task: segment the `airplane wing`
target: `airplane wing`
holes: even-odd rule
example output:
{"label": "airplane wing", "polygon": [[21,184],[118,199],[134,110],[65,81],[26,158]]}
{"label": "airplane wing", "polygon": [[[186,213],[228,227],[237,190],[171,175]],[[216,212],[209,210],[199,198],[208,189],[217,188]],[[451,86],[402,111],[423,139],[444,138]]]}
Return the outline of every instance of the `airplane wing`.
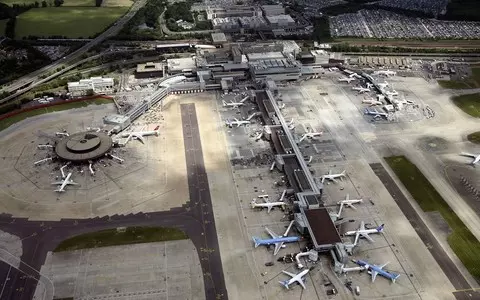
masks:
{"label": "airplane wing", "polygon": [[387,262],[385,263],[376,267],[380,268],[378,269],[383,269],[385,266],[389,264],[389,262]]}
{"label": "airplane wing", "polygon": [[378,274],[378,272],[374,271],[376,270],[370,269],[371,274],[372,278],[372,283],[375,281],[376,277]]}
{"label": "airplane wing", "polygon": [[143,144],[145,143],[145,140],[141,134],[134,134],[133,136],[136,138]]}
{"label": "airplane wing", "polygon": [[265,229],[267,232],[271,237],[272,238],[280,238],[280,236],[276,235],[274,232],[269,229],[270,228],[265,227]]}
{"label": "airplane wing", "polygon": [[359,231],[363,231],[367,229],[365,229],[365,225],[364,221],[361,221],[361,225],[360,226]]}
{"label": "airplane wing", "polygon": [[50,184],[55,185],[61,185],[64,183],[61,181],[57,182],[53,182]]}
{"label": "airplane wing", "polygon": [[284,243],[282,242],[277,242],[279,243],[275,243],[274,256],[276,256],[277,255],[279,251],[282,247]]}
{"label": "airplane wing", "polygon": [[302,287],[304,289],[306,289],[305,283],[304,283],[303,279],[299,278],[299,279],[294,280],[299,283]]}
{"label": "airplane wing", "polygon": [[65,184],[70,185],[81,185],[77,183],[72,181],[70,181]]}
{"label": "airplane wing", "polygon": [[295,278],[296,274],[291,273],[287,271],[282,270],[283,273],[293,278],[294,276]]}
{"label": "airplane wing", "polygon": [[476,155],[468,153],[462,152],[460,155],[464,156],[469,157],[475,158],[476,156]]}
{"label": "airplane wing", "polygon": [[375,242],[374,241],[369,235],[370,234],[364,233],[360,233],[362,236],[363,237],[371,242]]}

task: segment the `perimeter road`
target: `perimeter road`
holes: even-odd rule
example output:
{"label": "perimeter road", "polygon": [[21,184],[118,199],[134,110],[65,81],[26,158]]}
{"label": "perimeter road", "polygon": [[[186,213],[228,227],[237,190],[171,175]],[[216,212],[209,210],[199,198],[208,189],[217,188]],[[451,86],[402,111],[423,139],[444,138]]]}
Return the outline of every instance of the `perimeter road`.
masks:
{"label": "perimeter road", "polygon": [[379,178],[413,227],[427,248],[439,265],[457,291],[452,292],[457,300],[465,300],[480,299],[480,293],[477,291],[473,291],[472,288],[438,242],[435,237],[422,220],[413,207],[392,178],[385,169],[381,163],[372,163],[370,166],[374,172]]}

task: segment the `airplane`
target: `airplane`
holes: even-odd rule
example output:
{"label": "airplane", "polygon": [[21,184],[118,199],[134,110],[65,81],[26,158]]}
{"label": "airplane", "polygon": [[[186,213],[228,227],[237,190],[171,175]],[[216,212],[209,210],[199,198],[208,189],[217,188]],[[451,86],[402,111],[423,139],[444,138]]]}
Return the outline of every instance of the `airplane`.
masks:
{"label": "airplane", "polygon": [[145,141],[144,137],[153,135],[158,136],[159,132],[158,130],[159,126],[157,126],[154,130],[150,131],[146,131],[130,132],[122,133],[121,132],[120,137],[125,138],[125,137],[129,139],[133,138],[139,140],[143,145],[145,142]]}
{"label": "airplane", "polygon": [[251,202],[251,207],[254,208],[267,208],[267,213],[271,213],[270,212],[273,208],[274,207],[279,206],[277,207],[282,207],[282,210],[285,207],[286,203],[282,201],[286,190],[285,190],[280,199],[280,201],[274,202],[270,202],[268,196],[268,195],[259,196],[257,197],[263,199],[264,203],[257,203],[255,197]]}
{"label": "airplane", "polygon": [[327,179],[331,181],[336,182],[336,178],[340,178],[341,179],[345,177],[346,176],[345,169],[343,172],[336,174],[332,174],[332,172],[333,171],[329,170],[329,173],[321,177],[321,182],[324,183],[325,179]]}
{"label": "airplane", "polygon": [[350,83],[352,81],[356,80],[356,78],[346,77],[342,77],[344,78],[339,78],[338,81],[341,82],[346,82]]}
{"label": "airplane", "polygon": [[275,247],[274,252],[274,256],[278,253],[280,249],[284,247],[284,243],[288,243],[297,242],[301,240],[301,238],[297,236],[293,236],[289,237],[287,236],[294,222],[293,220],[292,220],[289,225],[283,236],[280,236],[276,234],[272,231],[266,227],[264,228],[271,237],[270,239],[261,239],[256,237],[252,237],[252,239],[254,243],[256,248],[260,245],[264,245],[268,246],[273,244]]}
{"label": "airplane", "polygon": [[245,125],[250,124],[250,121],[248,120],[239,120],[236,118],[233,119],[235,120],[229,120],[227,119],[225,123],[226,125],[227,126],[231,128],[235,125],[237,126],[235,127],[240,127],[241,125]]}
{"label": "airplane", "polygon": [[73,182],[73,180],[70,180],[70,178],[72,175],[72,173],[68,173],[65,179],[61,181],[52,183],[52,185],[60,185],[60,187],[53,191],[60,192],[65,192],[65,187],[68,185],[80,185],[77,183]]}
{"label": "airplane", "polygon": [[386,91],[385,94],[387,94],[389,96],[398,96],[398,92],[394,90],[390,91]]}
{"label": "airplane", "polygon": [[238,102],[227,102],[224,100],[222,100],[222,103],[224,107],[228,107],[237,108],[240,106],[243,106],[245,101],[250,97],[248,95]]}
{"label": "airplane", "polygon": [[349,194],[347,194],[345,200],[343,200],[336,203],[340,205],[345,205],[355,210],[357,208],[352,205],[358,203],[363,203],[363,199],[351,199],[349,198]]}
{"label": "airplane", "polygon": [[305,283],[303,280],[303,279],[311,269],[306,269],[297,274],[295,274],[282,270],[283,273],[291,277],[290,279],[282,281],[279,281],[279,283],[285,287],[287,289],[289,289],[289,286],[294,283],[296,282],[300,284],[304,290],[305,289],[306,289]]}
{"label": "airplane", "polygon": [[390,280],[394,283],[400,276],[400,274],[393,273],[383,270],[383,269],[389,262],[386,263],[382,265],[372,265],[365,261],[361,260],[351,260],[355,263],[361,267],[362,267],[370,273],[372,277],[372,282],[374,282],[376,278],[377,274],[378,275],[382,276]]}
{"label": "airplane", "polygon": [[364,114],[368,115],[372,115],[375,118],[379,118],[381,117],[388,118],[388,114],[384,112],[379,112],[375,109],[369,110],[371,109],[367,109],[369,108],[365,109]]}
{"label": "airplane", "polygon": [[384,89],[389,86],[388,82],[384,82],[382,83],[377,83],[378,86],[382,89]]}
{"label": "airplane", "polygon": [[370,89],[369,88],[357,87],[353,87],[352,90],[355,90],[359,92],[359,93],[370,92]]}
{"label": "airplane", "polygon": [[306,137],[307,138],[311,139],[317,136],[321,136],[323,133],[323,131],[318,132],[314,132],[313,129],[310,128],[306,133],[302,135],[301,140],[300,138],[299,143],[303,141]]}
{"label": "airplane", "polygon": [[361,103],[369,104],[371,106],[380,105],[384,104],[381,101],[372,99],[365,99],[361,101],[363,102]]}
{"label": "airplane", "polygon": [[340,207],[338,213],[330,213],[330,217],[335,221],[339,219],[340,219],[341,215],[344,205],[345,205],[355,210],[356,210],[356,207],[352,204],[361,203],[363,202],[363,199],[349,199],[349,194],[347,194],[345,200],[343,200],[336,203],[340,205]]}
{"label": "airplane", "polygon": [[379,233],[383,232],[384,226],[384,224],[382,224],[376,228],[371,229],[367,229],[366,230],[364,221],[362,221],[360,226],[358,230],[352,231],[348,231],[344,233],[344,236],[350,236],[355,235],[355,238],[354,245],[356,245],[360,236],[365,238],[371,242],[375,241],[368,235],[374,233]]}
{"label": "airplane", "polygon": [[462,152],[460,155],[473,158],[473,160],[470,164],[475,167],[476,164],[480,162],[480,154],[477,155],[468,153]]}
{"label": "airplane", "polygon": [[381,70],[379,71],[375,71],[374,74],[377,75],[383,75],[387,77],[394,76],[396,76],[396,72],[395,71],[385,70]]}

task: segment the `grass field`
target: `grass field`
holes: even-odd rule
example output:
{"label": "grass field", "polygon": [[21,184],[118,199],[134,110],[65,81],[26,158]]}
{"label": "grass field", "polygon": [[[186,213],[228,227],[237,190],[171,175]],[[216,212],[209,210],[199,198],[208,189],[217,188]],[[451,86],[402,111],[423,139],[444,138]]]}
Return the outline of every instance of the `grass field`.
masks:
{"label": "grass field", "polygon": [[70,38],[78,38],[80,37],[87,38],[105,30],[111,24],[127,12],[128,7],[49,7],[47,8],[34,8],[18,16],[16,24],[16,38],[20,39],[23,37],[31,35],[35,36],[44,37],[55,35],[60,36],[66,36]]}
{"label": "grass field", "polygon": [[[95,0],[64,0],[62,7],[95,7]],[[133,0],[104,0],[101,7],[129,7],[133,4]],[[4,3],[11,6],[13,4],[31,4],[37,1],[40,3],[43,0],[0,0],[0,2]],[[54,0],[45,0],[52,8],[54,5]]]}
{"label": "grass field", "polygon": [[464,80],[460,81],[450,80],[438,80],[439,85],[443,87],[443,88],[452,89],[467,89],[480,88],[480,68],[476,67],[477,68],[472,68],[472,75]]}
{"label": "grass field", "polygon": [[479,131],[472,133],[467,136],[467,139],[471,142],[476,144],[480,144],[480,131]]}
{"label": "grass field", "polygon": [[94,99],[83,101],[68,103],[45,108],[38,109],[21,113],[11,117],[1,120],[0,121],[0,131],[5,129],[12,125],[29,117],[52,112],[66,110],[76,108],[85,107],[91,104],[96,104],[96,105],[112,103],[112,100],[107,99],[103,98]]}
{"label": "grass field", "polygon": [[456,105],[466,113],[474,117],[479,118],[480,118],[480,93],[475,93],[477,94],[472,94],[456,96],[452,97],[452,100],[454,103]]}
{"label": "grass field", "polygon": [[453,232],[447,238],[449,245],[470,273],[476,280],[480,280],[480,243],[465,225],[458,217],[416,166],[403,156],[385,157],[386,162],[387,162],[415,200],[424,212],[431,212],[436,211],[440,213]]}
{"label": "grass field", "polygon": [[6,20],[0,20],[0,36],[4,36],[6,27],[6,23],[8,22],[8,19],[4,19]]}
{"label": "grass field", "polygon": [[117,229],[111,229],[80,235],[66,240],[60,243],[54,252],[67,251],[92,248],[131,244],[156,242],[187,239],[188,238],[184,232],[178,229],[173,228],[151,227],[129,227],[122,231],[117,231]]}

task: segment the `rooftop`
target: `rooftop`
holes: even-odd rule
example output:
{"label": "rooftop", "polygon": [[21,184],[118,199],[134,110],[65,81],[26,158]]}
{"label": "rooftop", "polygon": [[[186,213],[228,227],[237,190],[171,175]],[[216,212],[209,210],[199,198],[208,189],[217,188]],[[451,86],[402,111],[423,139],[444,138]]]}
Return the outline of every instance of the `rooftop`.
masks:
{"label": "rooftop", "polygon": [[213,33],[211,34],[212,40],[215,43],[222,43],[227,41],[226,38],[226,37],[224,33]]}
{"label": "rooftop", "polygon": [[144,64],[138,64],[137,67],[136,72],[138,73],[147,72],[158,71],[162,71],[163,68],[161,63],[148,62]]}
{"label": "rooftop", "polygon": [[187,69],[192,69],[196,68],[195,58],[191,57],[186,57],[188,58],[182,58],[168,59],[167,62],[167,66],[170,71],[181,71]]}

